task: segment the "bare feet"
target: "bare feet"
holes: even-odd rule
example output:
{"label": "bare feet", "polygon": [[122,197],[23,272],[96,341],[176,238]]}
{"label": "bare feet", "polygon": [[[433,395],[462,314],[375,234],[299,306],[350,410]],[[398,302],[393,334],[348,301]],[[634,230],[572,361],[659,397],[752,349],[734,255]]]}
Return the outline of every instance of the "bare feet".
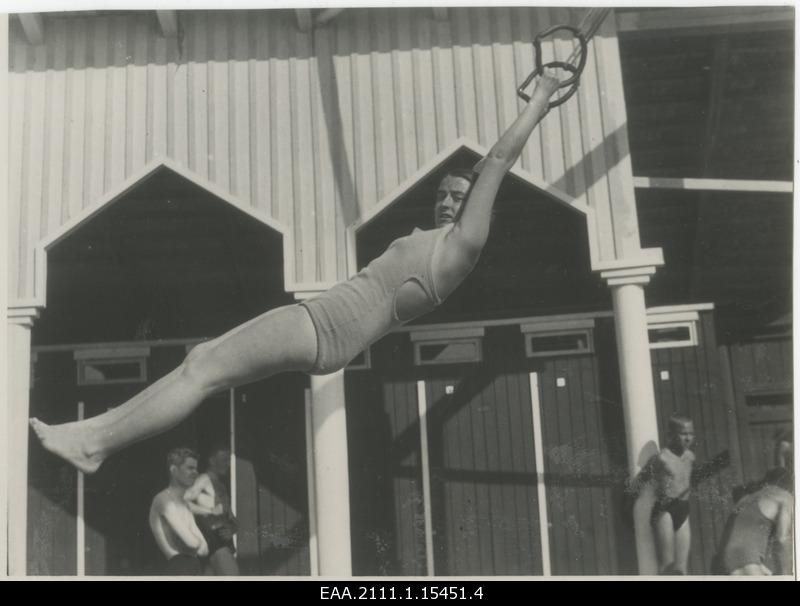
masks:
{"label": "bare feet", "polygon": [[92,453],[87,446],[86,432],[88,428],[84,428],[78,423],[68,423],[60,425],[48,425],[35,418],[31,418],[29,422],[44,448],[65,460],[84,473],[91,474],[95,472],[103,462],[104,457],[97,453]]}

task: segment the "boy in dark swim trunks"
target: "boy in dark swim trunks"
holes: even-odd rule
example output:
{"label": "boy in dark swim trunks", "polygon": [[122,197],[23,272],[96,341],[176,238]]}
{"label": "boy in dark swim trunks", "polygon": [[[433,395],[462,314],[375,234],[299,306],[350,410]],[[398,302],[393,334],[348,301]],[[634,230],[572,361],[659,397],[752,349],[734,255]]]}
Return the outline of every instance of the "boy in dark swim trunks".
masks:
{"label": "boy in dark swim trunks", "polygon": [[184,499],[195,517],[196,523],[208,545],[209,563],[214,576],[238,576],[240,572],[235,556],[236,551],[233,538],[237,530],[236,519],[232,512],[227,483],[230,467],[230,450],[224,447],[216,447],[209,452],[207,459],[207,471],[199,475],[190,489],[185,492]]}
{"label": "boy in dark swim trunks", "polygon": [[644,467],[634,483],[634,490],[649,482],[654,483],[656,499],[650,519],[655,535],[660,574],[687,574],[691,534],[689,520],[689,498],[692,482],[692,475],[695,457],[690,449],[694,443],[695,436],[693,422],[687,417],[675,415],[669,419],[669,430],[668,445]]}

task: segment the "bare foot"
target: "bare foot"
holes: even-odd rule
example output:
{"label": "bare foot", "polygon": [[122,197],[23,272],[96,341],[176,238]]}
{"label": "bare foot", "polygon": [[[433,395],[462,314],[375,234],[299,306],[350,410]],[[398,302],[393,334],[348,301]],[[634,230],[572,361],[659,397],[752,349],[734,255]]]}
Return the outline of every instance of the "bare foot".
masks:
{"label": "bare foot", "polygon": [[65,460],[84,473],[91,474],[97,470],[104,460],[102,455],[95,453],[91,453],[86,444],[86,430],[77,423],[68,423],[60,425],[48,425],[35,418],[31,418],[29,422],[44,448]]}

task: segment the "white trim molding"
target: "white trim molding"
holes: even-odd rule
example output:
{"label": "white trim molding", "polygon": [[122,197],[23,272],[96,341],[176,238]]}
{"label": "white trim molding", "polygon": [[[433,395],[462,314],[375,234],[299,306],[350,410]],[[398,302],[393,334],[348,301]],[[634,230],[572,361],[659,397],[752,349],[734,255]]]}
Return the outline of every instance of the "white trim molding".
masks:
{"label": "white trim molding", "polygon": [[7,321],[12,324],[16,324],[24,326],[33,327],[35,321],[39,316],[41,312],[42,306],[38,305],[25,305],[23,306],[9,306],[7,309]]}
{"label": "white trim molding", "polygon": [[520,331],[525,334],[530,333],[550,333],[560,331],[591,329],[595,328],[595,318],[577,316],[573,318],[552,316],[554,317],[543,317],[530,322],[520,324]]}
{"label": "white trim molding", "polygon": [[[697,322],[689,320],[689,321],[664,322],[662,323],[648,324],[648,336],[650,349],[668,349],[682,347],[693,347],[698,345]],[[674,331],[676,329],[686,329],[687,333],[687,338],[672,338],[662,341],[653,341],[650,335],[651,331],[668,330]]]}
{"label": "white trim molding", "polygon": [[[576,318],[571,320],[551,321],[544,319],[540,322],[533,322],[520,325],[520,330],[524,337],[526,358],[534,357],[578,355],[594,352],[594,330],[595,322],[593,318],[580,319]],[[552,337],[571,337],[585,337],[585,345],[581,347],[558,349],[537,350],[533,344],[534,339]]]}
{"label": "white trim molding", "polygon": [[793,193],[794,189],[793,183],[789,181],[745,180],[723,179],[677,178],[649,177],[634,177],[634,187],[641,189],[670,189],[706,191],[747,192],[776,193]]}
{"label": "white trim molding", "polygon": [[794,9],[789,6],[736,6],[716,7],[655,7],[636,10],[616,10],[617,30],[622,33],[646,33],[651,35],[662,32],[666,34],[673,33],[678,30],[685,34],[708,35],[710,30],[717,29],[729,33],[738,29],[750,32],[767,29],[794,29]]}
{"label": "white trim molding", "polygon": [[[646,310],[647,317],[648,339],[650,349],[661,349],[681,347],[693,347],[699,345],[698,326],[701,311],[709,311],[714,309],[713,303],[702,303],[694,304],[654,307]],[[664,341],[651,341],[650,331],[665,329],[679,329],[686,328],[688,332],[687,338],[683,338]]]}
{"label": "white trim molding", "polygon": [[482,337],[486,334],[483,327],[456,327],[448,328],[440,327],[434,328],[414,327],[414,330],[410,334],[410,340],[413,342],[418,342],[448,340]]}
{"label": "white trim molding", "polygon": [[100,347],[92,349],[82,349],[74,351],[73,358],[76,360],[103,360],[116,359],[145,358],[149,357],[151,352],[150,347],[139,347],[134,346],[130,347]]}
{"label": "white trim molding", "polygon": [[[471,152],[482,158],[488,154],[487,149],[466,137],[460,137],[447,146],[406,179],[397,187],[386,195],[360,217],[345,229],[348,276],[352,276],[358,271],[356,249],[358,232],[397,202],[422,180],[438,170],[455,154],[463,149]],[[508,173],[544,194],[555,202],[580,213],[585,216],[592,266],[599,260],[599,247],[597,241],[593,209],[583,202],[535,176],[531,173],[520,168],[519,161]]]}
{"label": "white trim molding", "polygon": [[172,159],[160,155],[119,185],[103,195],[84,210],[37,243],[34,250],[34,299],[16,302],[17,307],[24,303],[44,308],[46,303],[47,269],[47,256],[48,250],[107,207],[116,202],[125,194],[136,187],[144,180],[163,167],[168,169],[260,223],[270,228],[282,237],[282,244],[284,275],[284,290],[289,293],[304,289],[325,290],[328,283],[318,284],[299,283],[294,281],[295,265],[293,234],[291,229],[265,213],[253,207],[246,202]]}

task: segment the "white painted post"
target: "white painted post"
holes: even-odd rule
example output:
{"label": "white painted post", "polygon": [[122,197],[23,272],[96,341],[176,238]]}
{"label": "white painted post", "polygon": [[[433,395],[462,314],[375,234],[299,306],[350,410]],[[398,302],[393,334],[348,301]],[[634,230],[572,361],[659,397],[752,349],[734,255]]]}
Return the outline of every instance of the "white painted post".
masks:
{"label": "white painted post", "polygon": [[432,515],[432,506],[430,464],[427,424],[427,412],[428,412],[425,381],[419,380],[417,384],[418,413],[419,417],[421,459],[423,499],[423,505],[425,532],[426,572],[428,576],[435,576],[435,570]]}
{"label": "white painted post", "polygon": [[[230,495],[230,505],[232,514],[236,517],[237,511],[237,489],[236,440],[236,425],[235,404],[236,392],[234,388],[229,389],[229,439],[230,457],[229,461]],[[233,537],[234,547],[237,547],[238,543],[236,533]]]}
{"label": "white painted post", "polygon": [[[651,457],[658,453],[658,427],[647,325],[644,286],[655,271],[655,267],[640,267],[633,269],[620,269],[601,272],[601,276],[607,280],[612,291],[626,438],[630,476],[634,477]],[[638,499],[634,509],[634,527],[639,573],[645,575],[658,574],[658,564],[653,533],[649,521],[649,516],[653,502],[653,492],[646,492]]]}
{"label": "white painted post", "polygon": [[7,445],[6,459],[8,470],[7,546],[8,552],[8,571],[11,576],[25,576],[27,572],[27,526],[29,406],[30,384],[31,330],[34,318],[38,315],[38,308],[10,308],[8,315],[7,370],[8,374],[7,423],[6,427]]}
{"label": "white painted post", "polygon": [[316,507],[315,482],[313,446],[314,441],[313,436],[312,403],[311,390],[307,387],[304,391],[305,415],[305,425],[307,468],[308,507],[309,515],[309,542],[310,576],[319,576],[319,555],[316,522]]}
{"label": "white painted post", "polygon": [[349,480],[344,380],[344,370],[327,375],[311,377],[313,440],[314,474],[316,505],[315,511],[318,546],[319,573],[323,576],[348,577],[352,575],[350,517]]}
{"label": "white painted post", "polygon": [[534,443],[535,464],[537,476],[537,495],[540,531],[540,542],[542,561],[542,576],[547,577],[552,576],[550,557],[549,534],[549,524],[547,508],[547,500],[546,487],[544,479],[545,472],[543,446],[543,434],[541,416],[541,404],[539,394],[538,372],[530,372],[529,377]]}
{"label": "white painted post", "polygon": [[[3,463],[0,467],[0,577],[7,576],[9,569],[7,527],[8,515],[8,465]],[[9,45],[8,30],[8,14],[0,13],[0,92],[0,115],[8,116],[8,49]],[[6,209],[9,207],[8,182],[8,120],[1,120],[0,125],[0,206]],[[7,399],[4,403],[0,397],[0,436],[5,437],[9,435],[9,403]],[[3,263],[0,267],[0,301],[8,301],[8,263]],[[10,365],[8,361],[4,360],[0,362],[0,385],[7,385],[7,373]],[[6,335],[0,334],[0,340]]]}
{"label": "white painted post", "polygon": [[[84,474],[78,470],[77,475],[77,503],[76,522],[77,526],[76,531],[76,576],[81,577],[85,576],[86,572],[85,563],[85,513]],[[78,409],[77,420],[82,421],[85,417],[85,405],[81,400],[78,404]]]}

